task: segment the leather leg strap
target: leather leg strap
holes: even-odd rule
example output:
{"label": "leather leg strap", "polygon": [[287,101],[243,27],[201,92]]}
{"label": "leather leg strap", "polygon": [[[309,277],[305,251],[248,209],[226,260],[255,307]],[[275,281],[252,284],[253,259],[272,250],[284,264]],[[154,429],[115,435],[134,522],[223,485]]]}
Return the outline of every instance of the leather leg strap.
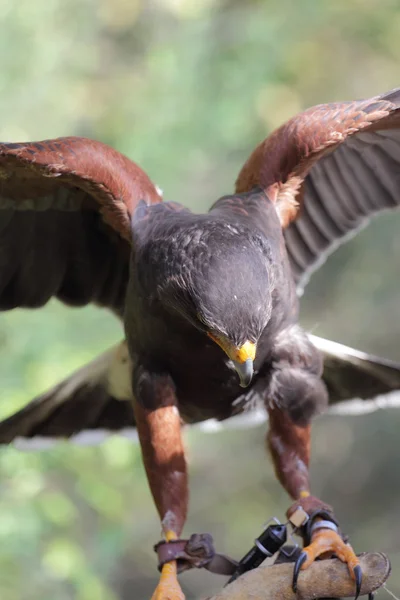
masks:
{"label": "leather leg strap", "polygon": [[194,534],[187,540],[178,539],[169,542],[165,541],[160,541],[154,548],[158,555],[159,563],[158,567],[160,570],[165,563],[173,561],[177,561],[178,573],[185,571],[192,568],[204,568],[213,573],[224,575],[232,575],[236,570],[238,562],[222,554],[217,554],[214,548],[212,536],[209,534]]}

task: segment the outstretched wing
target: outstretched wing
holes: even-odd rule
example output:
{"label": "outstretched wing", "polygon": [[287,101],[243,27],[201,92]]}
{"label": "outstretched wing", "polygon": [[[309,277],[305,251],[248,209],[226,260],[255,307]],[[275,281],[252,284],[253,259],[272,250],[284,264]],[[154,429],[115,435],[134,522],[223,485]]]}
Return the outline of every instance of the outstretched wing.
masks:
{"label": "outstretched wing", "polygon": [[400,88],[365,101],[336,103],[316,106],[296,116],[274,132],[256,148],[240,172],[236,185],[237,192],[242,193],[259,186],[263,188],[274,203],[284,230],[286,245],[294,277],[300,292],[307,282],[310,275],[338,245],[367,223],[370,217],[383,210],[398,207],[400,203]]}
{"label": "outstretched wing", "polygon": [[0,311],[22,306],[32,308],[42,306],[53,296],[68,304],[81,305],[94,302],[121,313],[127,284],[131,235],[130,218],[139,201],[143,200],[148,204],[161,202],[160,194],[145,173],[134,163],[118,152],[99,142],[77,137],[70,137],[31,143],[0,144]]}
{"label": "outstretched wing", "polygon": [[83,367],[73,373],[53,388],[35,398],[22,409],[0,422],[0,444],[14,443],[22,448],[46,448],[58,438],[73,438],[77,443],[88,444],[96,443],[111,433],[118,431],[131,437],[136,437],[132,398],[131,377],[132,367],[126,343],[122,342],[104,353]]}

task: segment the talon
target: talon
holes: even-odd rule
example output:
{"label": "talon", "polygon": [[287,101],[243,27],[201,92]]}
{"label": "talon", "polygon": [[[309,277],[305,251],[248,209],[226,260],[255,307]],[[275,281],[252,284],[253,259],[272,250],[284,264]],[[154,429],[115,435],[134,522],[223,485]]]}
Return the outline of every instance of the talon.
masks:
{"label": "talon", "polygon": [[361,567],[359,564],[355,566],[354,565],[353,572],[356,585],[356,591],[355,600],[359,597],[361,591],[362,579],[362,572]]}
{"label": "talon", "polygon": [[318,558],[327,558],[335,555],[338,559],[347,564],[348,569],[351,576],[355,582],[356,591],[355,600],[359,597],[362,581],[362,571],[358,559],[350,545],[346,543],[335,529],[328,526],[325,521],[318,521],[315,526],[311,538],[311,542],[308,546],[304,548],[296,563],[293,579],[293,590],[296,591],[297,584],[297,580],[300,569],[306,569]]}
{"label": "talon", "polygon": [[371,591],[368,595],[368,600],[374,600],[375,596],[376,595],[372,592]]}
{"label": "talon", "polygon": [[293,574],[292,585],[293,592],[296,593],[297,591],[297,584],[300,570],[302,566],[306,561],[308,557],[307,556],[306,552],[303,551],[299,556],[296,561],[294,568]]}

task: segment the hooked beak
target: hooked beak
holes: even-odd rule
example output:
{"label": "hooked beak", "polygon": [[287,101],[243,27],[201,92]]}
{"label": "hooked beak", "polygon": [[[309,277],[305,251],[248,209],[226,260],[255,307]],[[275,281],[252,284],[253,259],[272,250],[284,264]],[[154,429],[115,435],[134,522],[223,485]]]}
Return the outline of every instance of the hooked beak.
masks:
{"label": "hooked beak", "polygon": [[240,386],[244,388],[249,386],[251,382],[254,370],[253,365],[253,361],[250,357],[242,363],[235,361],[233,363],[238,374],[240,379]]}
{"label": "hooked beak", "polygon": [[209,333],[208,332],[209,337],[218,344],[232,361],[240,379],[240,386],[245,387],[249,386],[253,377],[254,367],[253,365],[256,353],[256,343],[247,340],[241,347],[235,347],[227,340]]}

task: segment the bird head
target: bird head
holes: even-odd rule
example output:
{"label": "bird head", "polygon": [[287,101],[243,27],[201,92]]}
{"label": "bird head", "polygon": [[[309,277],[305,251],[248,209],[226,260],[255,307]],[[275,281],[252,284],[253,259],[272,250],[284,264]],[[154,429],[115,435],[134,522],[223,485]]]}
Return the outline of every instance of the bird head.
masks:
{"label": "bird head", "polygon": [[246,388],[251,382],[257,351],[257,343],[270,318],[271,306],[270,254],[268,245],[260,233],[241,224],[231,223],[204,215],[191,215],[191,219],[186,214],[181,224],[177,223],[157,248],[157,266],[158,280],[155,284],[158,298],[163,305],[206,335],[221,348],[232,362],[239,376],[241,386]]}

